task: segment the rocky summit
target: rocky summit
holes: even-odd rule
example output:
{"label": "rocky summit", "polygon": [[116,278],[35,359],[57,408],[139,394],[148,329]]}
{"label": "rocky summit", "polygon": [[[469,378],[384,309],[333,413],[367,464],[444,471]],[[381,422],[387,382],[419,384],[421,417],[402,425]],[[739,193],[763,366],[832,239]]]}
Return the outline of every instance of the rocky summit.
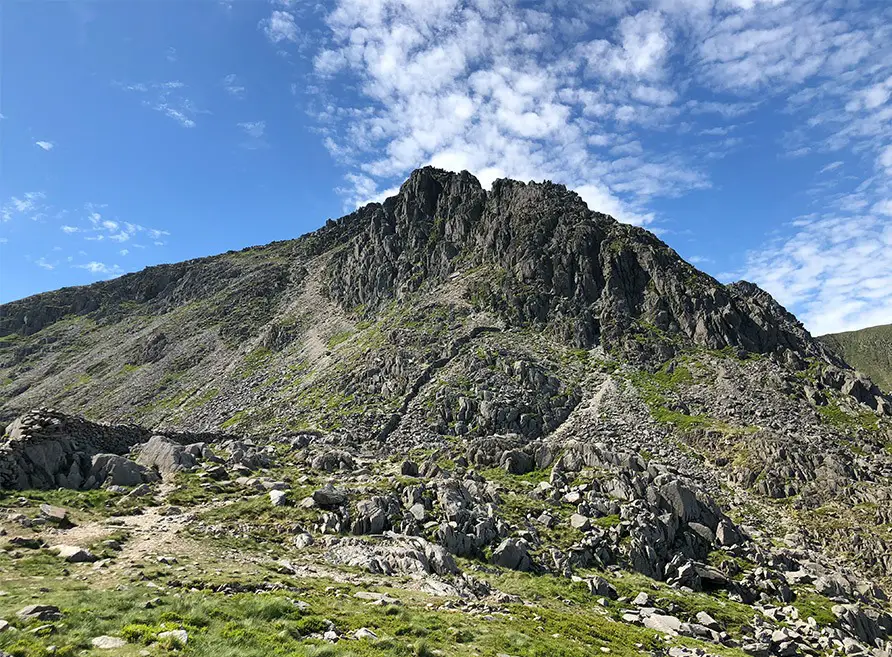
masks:
{"label": "rocky summit", "polygon": [[472,175],[425,168],[414,172],[394,197],[362,208],[298,239],[155,268],[85,287],[62,289],[0,306],[0,400],[5,431],[0,443],[0,587],[0,652],[18,657],[53,655],[595,655],[854,655],[890,657],[892,641],[892,396],[849,365],[840,341],[816,339],[767,293],[747,281],[725,286],[687,263],[657,237],[592,210],[561,185],[498,180],[486,191]]}

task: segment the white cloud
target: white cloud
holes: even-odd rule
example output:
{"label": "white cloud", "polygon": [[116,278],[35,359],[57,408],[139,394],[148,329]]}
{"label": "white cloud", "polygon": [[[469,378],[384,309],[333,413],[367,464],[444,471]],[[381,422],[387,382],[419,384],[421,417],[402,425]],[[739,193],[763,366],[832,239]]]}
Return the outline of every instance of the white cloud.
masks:
{"label": "white cloud", "polygon": [[286,11],[274,10],[269,18],[261,20],[259,25],[271,42],[277,44],[283,41],[297,42],[299,30],[294,19],[294,15]]}
{"label": "white cloud", "polygon": [[849,330],[892,321],[892,258],[887,257],[892,249],[892,219],[866,215],[854,217],[828,215],[801,219],[794,222],[792,235],[750,254],[744,277],[756,282],[786,306],[798,309],[800,317],[814,335]]}
{"label": "white cloud", "polygon": [[244,97],[247,89],[241,84],[237,75],[235,73],[226,75],[223,79],[223,88],[229,95],[240,99]]}
{"label": "white cloud", "polygon": [[119,255],[124,256],[128,255],[129,254],[129,250],[127,249],[122,249],[119,251]]}
{"label": "white cloud", "polygon": [[78,232],[81,230],[77,227],[68,225],[62,225],[61,228],[62,231],[68,234],[72,234]]}
{"label": "white cloud", "polygon": [[142,104],[178,123],[182,128],[194,128],[197,124],[196,120],[198,115],[210,113],[208,111],[199,109],[186,95],[186,85],[179,81],[168,81],[157,83],[141,83],[125,84],[117,83],[117,86],[127,91],[135,93],[142,97]]}
{"label": "white cloud", "polygon": [[2,237],[0,237],[0,244],[5,244],[9,242],[8,238]]}
{"label": "white cloud", "polygon": [[169,63],[174,63],[178,61],[178,56],[177,49],[173,47],[168,47],[165,55],[166,59]]}
{"label": "white cloud", "polygon": [[47,270],[52,270],[56,268],[56,263],[51,263],[47,261],[43,256],[35,261],[35,263],[37,266]]}
{"label": "white cloud", "polygon": [[601,39],[583,45],[581,51],[587,62],[589,70],[600,75],[625,75],[646,79],[660,78],[664,76],[664,66],[670,47],[670,39],[666,31],[663,17],[658,11],[646,10],[634,15],[624,17],[618,25],[616,43]]}
{"label": "white cloud", "polygon": [[0,220],[4,221],[9,221],[15,218],[24,217],[34,220],[39,220],[44,218],[49,208],[44,202],[46,195],[42,192],[26,192],[21,197],[15,196],[11,196],[0,208]]}
{"label": "white cloud", "polygon": [[879,165],[884,169],[887,174],[892,175],[892,145],[888,145],[881,150],[878,159]]}
{"label": "white cloud", "polygon": [[122,272],[121,268],[117,265],[109,265],[105,263],[96,261],[92,261],[85,264],[75,265],[75,267],[89,271],[90,273],[102,276],[116,276],[121,274]]}
{"label": "white cloud", "polygon": [[47,141],[36,141],[35,143],[37,146],[45,151],[51,151],[54,147],[54,143]]}

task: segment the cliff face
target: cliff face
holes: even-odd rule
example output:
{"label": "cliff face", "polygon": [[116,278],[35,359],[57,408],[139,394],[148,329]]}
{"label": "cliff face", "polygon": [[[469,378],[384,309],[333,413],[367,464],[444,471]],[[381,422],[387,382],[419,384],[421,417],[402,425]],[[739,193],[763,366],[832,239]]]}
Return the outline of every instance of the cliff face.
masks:
{"label": "cliff face", "polygon": [[626,334],[651,329],[710,348],[735,347],[763,353],[787,348],[816,356],[822,352],[796,320],[755,285],[743,283],[728,288],[688,264],[648,231],[620,224],[606,215],[590,211],[576,194],[559,185],[498,180],[487,193],[468,172],[457,175],[430,169],[415,172],[396,197],[363,209],[347,219],[358,227],[329,261],[326,272],[326,293],[346,308],[375,309],[388,302],[444,283],[452,273],[470,267],[487,267],[491,274],[471,292],[476,306],[497,313],[513,324],[552,328],[563,340],[587,347],[597,344],[608,347],[624,342]]}

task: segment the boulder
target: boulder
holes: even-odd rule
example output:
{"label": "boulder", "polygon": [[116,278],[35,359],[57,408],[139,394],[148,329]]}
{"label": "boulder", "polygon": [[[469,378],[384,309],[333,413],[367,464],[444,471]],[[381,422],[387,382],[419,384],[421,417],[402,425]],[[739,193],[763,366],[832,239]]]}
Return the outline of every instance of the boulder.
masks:
{"label": "boulder", "polygon": [[681,627],[682,623],[677,617],[655,613],[645,616],[642,620],[643,624],[650,629],[670,635],[677,635]]}
{"label": "boulder", "polygon": [[605,579],[599,576],[584,580],[588,589],[593,595],[613,600],[618,599],[618,594],[615,588]]}
{"label": "boulder", "polygon": [[589,530],[591,527],[591,522],[589,518],[583,515],[577,513],[573,513],[570,518],[570,525],[574,528],[584,532]]}
{"label": "boulder", "polygon": [[502,466],[508,473],[519,475],[525,474],[534,470],[535,466],[535,462],[533,458],[524,452],[519,450],[510,450],[503,453],[500,461]]}
{"label": "boulder", "polygon": [[335,488],[330,482],[322,488],[315,491],[312,496],[315,503],[319,506],[324,508],[337,507],[347,502],[347,494],[342,490]]}
{"label": "boulder", "polygon": [[315,469],[327,472],[333,472],[339,470],[353,470],[355,466],[354,460],[348,452],[341,450],[329,450],[315,456],[311,462],[311,466]]}
{"label": "boulder", "polygon": [[17,615],[20,619],[25,620],[54,621],[61,619],[62,615],[58,607],[50,605],[33,604],[25,607],[18,611]]}
{"label": "boulder", "polygon": [[158,480],[157,474],[129,459],[115,454],[96,454],[92,460],[90,476],[94,478],[97,485],[105,484],[109,485],[133,487],[145,483],[149,483]]}
{"label": "boulder", "polygon": [[187,631],[180,629],[167,631],[157,634],[158,639],[165,639],[170,640],[174,643],[183,646],[187,645],[188,641],[188,635]]}
{"label": "boulder", "polygon": [[525,572],[531,570],[532,564],[529,555],[529,545],[524,539],[508,538],[498,545],[492,554],[492,563],[512,570],[516,570]]}
{"label": "boulder", "polygon": [[407,460],[402,463],[401,468],[401,474],[404,476],[417,477],[419,473],[418,465],[414,462],[410,460]]}
{"label": "boulder", "polygon": [[127,643],[123,638],[105,635],[92,638],[91,644],[94,648],[102,650],[123,648]]}
{"label": "boulder", "polygon": [[275,507],[285,506],[287,503],[287,493],[284,491],[274,489],[269,491],[269,497],[272,504]]}
{"label": "boulder", "polygon": [[57,545],[51,547],[50,550],[55,552],[58,556],[71,563],[86,563],[98,560],[88,549],[77,546],[67,545]]}
{"label": "boulder", "polygon": [[354,538],[344,538],[330,544],[325,556],[331,563],[361,568],[371,573],[389,575],[397,574],[420,575],[428,574],[445,575],[454,575],[460,573],[452,556],[441,547],[430,543],[423,538],[387,532],[380,538],[373,541]]}
{"label": "boulder", "polygon": [[153,436],[147,443],[140,448],[138,456],[136,460],[137,464],[156,470],[165,479],[171,477],[181,470],[192,468],[197,464],[194,457],[185,451],[185,447],[163,436]]}
{"label": "boulder", "polygon": [[40,509],[41,517],[61,528],[68,528],[73,526],[68,517],[68,513],[66,509],[47,504],[41,504]]}
{"label": "boulder", "polygon": [[364,534],[380,534],[385,530],[388,524],[388,519],[385,510],[384,504],[377,497],[369,500],[364,500],[357,503],[356,510],[356,519],[352,527],[352,533],[359,535]]}
{"label": "boulder", "polygon": [[719,523],[716,529],[715,536],[716,542],[719,546],[730,547],[739,544],[743,539],[741,534],[731,521],[724,517]]}

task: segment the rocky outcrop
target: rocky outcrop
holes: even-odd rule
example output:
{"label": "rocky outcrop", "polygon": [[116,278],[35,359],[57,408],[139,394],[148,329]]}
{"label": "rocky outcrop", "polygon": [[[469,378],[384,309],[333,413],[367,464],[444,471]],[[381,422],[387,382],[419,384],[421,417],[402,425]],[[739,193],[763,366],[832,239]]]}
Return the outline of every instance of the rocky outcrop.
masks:
{"label": "rocky outcrop", "polygon": [[104,425],[91,422],[79,417],[66,415],[50,409],[37,409],[18,418],[9,425],[0,443],[0,488],[13,489],[40,488],[81,488],[89,481],[93,468],[92,457],[97,454],[125,454],[131,447],[148,439],[149,433],[145,429],[130,425]]}
{"label": "rocky outcrop", "polygon": [[455,174],[427,167],[414,172],[397,195],[380,204],[369,205],[343,219],[348,247],[337,252],[328,262],[326,280],[328,294],[346,308],[362,307],[370,309],[446,280],[462,264],[492,266],[491,274],[475,282],[469,292],[475,304],[494,310],[514,325],[548,326],[562,338],[584,346],[625,344],[628,333],[655,331],[678,336],[702,346],[717,349],[728,346],[764,353],[785,350],[827,356],[822,346],[812,340],[801,324],[754,284],[742,283],[726,287],[687,264],[673,251],[647,231],[618,223],[606,215],[590,211],[580,197],[559,184],[497,180],[488,193],[470,173]]}
{"label": "rocky outcrop", "polygon": [[[154,481],[161,475],[169,476],[180,470],[194,466],[198,457],[206,457],[201,439],[224,440],[223,445],[231,451],[231,462],[247,469],[268,463],[256,450],[223,434],[185,433],[172,432],[169,436],[152,435],[151,431],[136,425],[111,425],[92,422],[78,416],[66,414],[52,409],[38,408],[18,417],[9,425],[0,441],[0,489],[44,489],[51,488],[90,489],[105,485],[135,486]],[[136,462],[124,456],[136,448]]]}
{"label": "rocky outcrop", "polygon": [[195,456],[183,446],[163,436],[152,436],[147,443],[140,448],[136,461],[139,465],[155,470],[163,477],[168,478],[183,470],[188,469],[196,465]]}

